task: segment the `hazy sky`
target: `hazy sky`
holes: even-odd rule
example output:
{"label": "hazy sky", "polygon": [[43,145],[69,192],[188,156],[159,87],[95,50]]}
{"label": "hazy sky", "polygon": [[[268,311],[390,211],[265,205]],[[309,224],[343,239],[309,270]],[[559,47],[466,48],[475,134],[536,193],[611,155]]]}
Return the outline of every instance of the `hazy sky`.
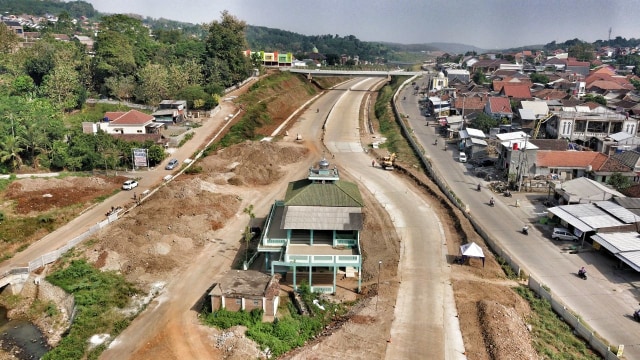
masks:
{"label": "hazy sky", "polygon": [[225,10],[250,25],[263,26],[282,29],[307,35],[336,34],[342,36],[353,35],[363,41],[385,41],[407,44],[437,42],[452,42],[476,46],[486,49],[505,48],[564,41],[576,38],[590,42],[608,39],[611,27],[611,37],[640,38],[640,0],[312,0],[92,0],[88,0],[99,12],[116,13],[134,13],[155,18],[163,18],[194,23],[206,23],[220,19],[220,12]]}

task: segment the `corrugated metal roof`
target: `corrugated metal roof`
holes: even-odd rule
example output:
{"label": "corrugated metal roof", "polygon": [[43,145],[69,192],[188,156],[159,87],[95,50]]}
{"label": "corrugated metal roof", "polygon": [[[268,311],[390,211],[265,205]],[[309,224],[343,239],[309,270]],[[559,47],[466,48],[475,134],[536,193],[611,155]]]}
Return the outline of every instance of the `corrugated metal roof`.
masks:
{"label": "corrugated metal roof", "polygon": [[596,202],[596,206],[601,208],[618,219],[628,224],[634,223],[640,220],[637,215],[623,207],[617,204],[610,201],[599,201],[601,202]]}
{"label": "corrugated metal roof", "polygon": [[620,260],[624,262],[636,271],[640,273],[640,251],[629,251],[631,252],[627,252],[616,254],[616,255]]}
{"label": "corrugated metal roof", "polygon": [[519,109],[519,112],[521,119],[526,120],[535,120],[536,118],[534,111],[531,109]]}
{"label": "corrugated metal roof", "polygon": [[602,233],[593,235],[591,239],[600,244],[606,249],[615,255],[615,256],[635,270],[640,272],[640,235],[636,232],[628,232],[624,233]]}
{"label": "corrugated metal roof", "polygon": [[592,239],[598,242],[614,254],[621,252],[634,251],[640,251],[640,235],[636,232],[615,232],[613,233],[599,233],[592,236]]}
{"label": "corrugated metal roof", "polygon": [[619,133],[610,134],[609,136],[612,140],[617,141],[622,141],[633,137],[634,135],[624,132],[617,132]]}
{"label": "corrugated metal roof", "polygon": [[548,209],[549,212],[557,216],[579,230],[583,232],[593,231],[594,229],[589,226],[583,222],[579,219],[567,212],[560,207],[553,207]]}
{"label": "corrugated metal roof", "polygon": [[468,128],[466,129],[469,136],[478,138],[482,139],[486,138],[486,136],[482,130],[472,128]]}
{"label": "corrugated metal roof", "polygon": [[304,206],[287,206],[283,217],[281,229],[302,229],[325,230],[362,230],[363,226],[363,215],[360,207],[326,207]]}
{"label": "corrugated metal roof", "polygon": [[625,224],[593,204],[577,204],[575,205],[566,205],[550,208],[549,211],[563,220],[582,231],[592,231],[597,229],[621,226]]}

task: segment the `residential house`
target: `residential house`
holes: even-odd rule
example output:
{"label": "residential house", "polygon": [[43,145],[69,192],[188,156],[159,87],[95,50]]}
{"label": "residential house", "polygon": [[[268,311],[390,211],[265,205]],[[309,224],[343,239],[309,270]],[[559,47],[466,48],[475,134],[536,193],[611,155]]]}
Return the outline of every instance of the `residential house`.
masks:
{"label": "residential house", "polygon": [[187,100],[162,100],[159,105],[158,109],[152,113],[152,116],[155,117],[155,121],[159,123],[168,124],[175,124],[183,122],[186,118],[187,112]]}
{"label": "residential house", "polygon": [[157,131],[162,125],[154,122],[154,116],[146,114],[134,109],[126,112],[106,112],[102,122],[94,124],[96,128],[110,134],[122,134],[126,135],[137,134],[143,134],[156,133]]}
{"label": "residential house", "polygon": [[549,183],[552,187],[555,201],[560,204],[572,204],[591,203],[595,201],[601,201],[612,200],[614,197],[619,198],[624,198],[624,195],[610,187],[585,177],[581,177],[574,179],[557,183],[555,182]]}
{"label": "residential house", "polygon": [[537,152],[533,173],[536,175],[543,175],[552,178],[556,178],[567,180],[583,177],[587,177],[598,182],[606,183],[613,173],[619,173],[633,180],[636,175],[631,168],[616,159],[598,152],[592,151],[543,151],[541,150]]}
{"label": "residential house", "polygon": [[509,98],[505,97],[500,97],[490,96],[487,101],[484,112],[488,115],[498,120],[505,118],[507,118],[510,123],[513,118],[513,113],[511,109],[511,104]]}
{"label": "residential house", "polygon": [[465,84],[470,82],[471,79],[470,74],[468,70],[460,69],[445,69],[445,74],[447,78],[449,83],[453,82],[454,80],[458,80]]}
{"label": "residential house", "polygon": [[514,100],[527,100],[532,99],[530,88],[530,84],[514,83],[510,82],[508,83],[504,83],[502,88],[498,94]]}
{"label": "residential house", "polygon": [[521,109],[518,109],[519,116],[521,120],[521,126],[527,128],[531,129],[535,129],[539,122],[544,122],[550,117],[550,113],[548,105],[545,101],[521,101],[520,103]]}
{"label": "residential house", "polygon": [[588,106],[576,106],[572,107],[563,107],[559,110],[554,111],[555,117],[546,123],[545,131],[551,138],[566,138],[573,142],[595,149],[598,141],[603,139],[612,134],[624,131],[630,134],[635,134],[638,129],[638,120],[616,112],[611,111],[601,106],[593,109]]}
{"label": "residential house", "polygon": [[483,94],[471,93],[467,93],[469,94],[464,94],[453,99],[453,109],[455,109],[456,113],[461,115],[467,120],[472,114],[485,112],[484,111],[486,103],[486,98]]}
{"label": "residential house", "polygon": [[473,64],[468,66],[470,73],[475,73],[479,71],[485,74],[488,74],[500,69],[501,64],[512,64],[508,61],[503,59],[484,59],[478,61]]}
{"label": "residential house", "polygon": [[483,158],[487,156],[487,147],[486,136],[482,130],[471,128],[467,128],[459,131],[460,139],[459,147],[460,151],[464,151],[471,159]]}
{"label": "residential house", "polygon": [[529,141],[532,137],[521,131],[497,134],[495,134],[500,143],[499,153],[497,167],[506,170],[508,174],[512,175],[519,181],[523,178],[535,174],[535,166],[538,147]]}
{"label": "residential house", "polygon": [[223,309],[236,312],[241,310],[249,312],[255,309],[261,309],[265,317],[272,318],[276,315],[279,303],[279,275],[268,275],[258,271],[252,270],[231,270],[224,274],[218,283],[215,283],[212,289],[209,293],[212,311]]}
{"label": "residential house", "polygon": [[308,283],[312,291],[330,293],[334,293],[336,289],[337,275],[339,271],[347,277],[357,276],[359,292],[361,285],[361,276],[362,256],[360,248],[360,232],[363,228],[363,200],[356,184],[340,180],[338,169],[323,158],[316,166],[309,169],[307,178],[289,183],[284,200],[275,201],[266,220],[266,224],[257,251],[265,255],[265,266],[272,274],[283,273],[285,281],[290,281],[295,290],[302,280]]}
{"label": "residential house", "polygon": [[631,169],[632,172],[635,173],[633,180],[634,183],[640,183],[640,152],[632,150],[624,150],[622,151],[617,151],[611,155],[612,158],[618,161]]}

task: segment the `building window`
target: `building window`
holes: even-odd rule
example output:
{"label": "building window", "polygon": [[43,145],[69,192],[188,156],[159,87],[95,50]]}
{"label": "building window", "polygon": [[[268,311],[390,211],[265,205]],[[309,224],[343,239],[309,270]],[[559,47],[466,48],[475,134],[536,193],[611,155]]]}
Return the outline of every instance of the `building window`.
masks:
{"label": "building window", "polygon": [[143,131],[141,130],[137,130],[137,133],[143,133]]}
{"label": "building window", "polygon": [[241,302],[241,299],[235,299],[236,304],[241,304],[242,300]]}
{"label": "building window", "polygon": [[259,305],[259,301],[257,300],[253,300],[253,304],[254,306],[258,306]]}

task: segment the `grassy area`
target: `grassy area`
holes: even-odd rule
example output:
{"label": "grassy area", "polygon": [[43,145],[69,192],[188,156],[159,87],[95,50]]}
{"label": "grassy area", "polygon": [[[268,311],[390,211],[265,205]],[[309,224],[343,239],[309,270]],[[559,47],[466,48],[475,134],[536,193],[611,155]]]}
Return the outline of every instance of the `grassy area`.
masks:
{"label": "grassy area", "polygon": [[379,125],[379,131],[387,140],[379,146],[386,149],[391,153],[396,153],[398,161],[402,162],[411,166],[420,166],[420,163],[413,150],[410,146],[407,140],[403,137],[400,125],[396,121],[391,105],[392,98],[400,86],[408,77],[400,76],[394,76],[389,83],[380,89],[374,107],[374,113]]}
{"label": "grassy area", "polygon": [[[106,347],[100,346],[89,351],[89,338],[96,334],[108,333],[114,338],[129,325],[131,318],[125,315],[121,310],[128,304],[131,297],[140,292],[131,284],[126,282],[123,276],[114,272],[103,272],[95,268],[83,260],[64,260],[56,264],[61,267],[47,277],[48,281],[74,295],[76,308],[76,316],[67,334],[57,346],[46,354],[43,358],[52,360],[57,359],[96,359]],[[49,308],[48,304],[42,304],[45,311]]]}
{"label": "grassy area", "polygon": [[[223,309],[213,312],[206,309],[203,313],[202,320],[205,324],[223,329],[227,329],[233,326],[240,325],[247,327],[246,335],[260,345],[261,349],[269,348],[273,356],[278,356],[294,348],[303,346],[308,341],[320,333],[331,321],[344,315],[348,309],[344,306],[323,301],[314,293],[310,293],[308,286],[300,285],[300,294],[307,307],[314,310],[310,316],[300,316],[291,301],[282,301],[279,313],[284,312],[272,323],[262,323],[262,310],[254,310],[250,312],[231,312]],[[318,300],[325,310],[321,309],[312,303],[314,299]]]}
{"label": "grassy area", "polygon": [[580,338],[576,336],[570,326],[563,321],[553,310],[550,303],[547,300],[537,297],[533,291],[526,287],[522,286],[513,289],[528,302],[533,310],[530,317],[524,321],[532,325],[533,345],[539,355],[546,359],[600,359],[601,357],[588,348],[584,341]]}

